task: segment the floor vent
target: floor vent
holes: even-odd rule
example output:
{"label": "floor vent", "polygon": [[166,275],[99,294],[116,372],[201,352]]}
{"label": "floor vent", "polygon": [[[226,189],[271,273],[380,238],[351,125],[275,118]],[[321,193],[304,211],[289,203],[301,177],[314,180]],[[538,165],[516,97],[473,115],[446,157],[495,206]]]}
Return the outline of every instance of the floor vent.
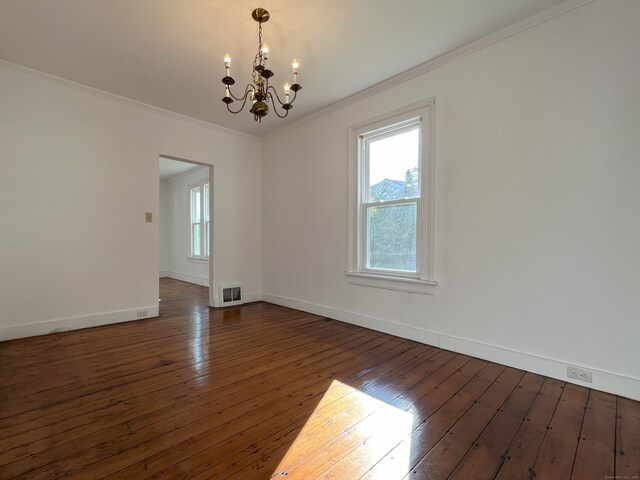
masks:
{"label": "floor vent", "polygon": [[244,303],[243,292],[243,287],[241,283],[234,283],[230,284],[219,285],[219,306],[224,307],[243,304]]}

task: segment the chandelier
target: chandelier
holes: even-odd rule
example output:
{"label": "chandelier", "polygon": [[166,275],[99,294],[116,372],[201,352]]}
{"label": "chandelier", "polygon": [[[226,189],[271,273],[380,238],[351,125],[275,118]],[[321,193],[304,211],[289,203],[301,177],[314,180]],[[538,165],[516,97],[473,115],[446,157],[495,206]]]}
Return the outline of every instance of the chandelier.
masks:
{"label": "chandelier", "polygon": [[[262,24],[269,20],[270,14],[266,9],[256,8],[252,13],[252,18],[259,24],[258,37],[258,52],[255,57],[252,72],[253,82],[247,85],[242,96],[238,97],[231,92],[230,86],[235,84],[235,80],[230,75],[230,67],[231,59],[228,54],[224,58],[226,73],[221,82],[225,85],[225,95],[222,101],[226,104],[228,111],[234,114],[241,113],[249,99],[252,103],[250,111],[254,116],[254,120],[261,123],[262,118],[269,113],[269,102],[274,106],[273,110],[279,118],[286,118],[298,91],[302,88],[297,81],[299,65],[295,59],[292,64],[293,74],[293,85],[284,84],[284,103],[280,98],[275,88],[269,84],[269,80],[274,74],[269,68],[269,48],[262,40]],[[239,109],[234,111],[230,106],[234,101],[243,102]],[[282,109],[283,113],[278,112],[278,106]],[[293,91],[293,98],[289,97]]]}

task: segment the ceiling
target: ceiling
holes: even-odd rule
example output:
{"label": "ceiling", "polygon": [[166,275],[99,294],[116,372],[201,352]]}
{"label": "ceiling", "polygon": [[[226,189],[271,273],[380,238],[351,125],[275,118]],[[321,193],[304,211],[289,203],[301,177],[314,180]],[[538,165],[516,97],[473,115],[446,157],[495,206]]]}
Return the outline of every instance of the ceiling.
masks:
{"label": "ceiling", "polygon": [[186,162],[169,159],[164,157],[160,157],[159,162],[159,174],[160,180],[168,180],[176,176],[193,169],[200,166],[195,164]]}
{"label": "ceiling", "polygon": [[[379,82],[557,4],[563,0],[349,0],[262,0],[225,2],[212,0],[0,0],[0,58],[60,77],[175,112],[253,135],[261,136]],[[229,114],[221,100],[223,96],[224,54],[232,56],[232,73],[239,86],[249,82],[252,62],[257,49],[257,25],[251,18],[251,11],[258,5],[269,10],[272,18],[263,26],[263,38],[270,48],[270,65],[275,74],[271,83],[280,90],[283,84],[292,81],[291,62],[294,58],[300,61],[300,82],[303,87],[287,119],[282,120],[271,114],[257,125],[248,111],[235,115]]]}

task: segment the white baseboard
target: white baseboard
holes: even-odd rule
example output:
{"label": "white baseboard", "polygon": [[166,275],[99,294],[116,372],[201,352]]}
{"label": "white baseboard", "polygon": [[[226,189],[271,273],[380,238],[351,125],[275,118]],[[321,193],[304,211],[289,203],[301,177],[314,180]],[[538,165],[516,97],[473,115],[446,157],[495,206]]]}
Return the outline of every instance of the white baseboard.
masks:
{"label": "white baseboard", "polygon": [[247,293],[249,294],[245,294],[245,303],[248,303],[262,301],[262,294],[260,293]]}
{"label": "white baseboard", "polygon": [[[18,325],[13,325],[0,327],[0,341],[42,335],[62,331],[73,330],[129,321],[146,318],[157,317],[159,313],[158,305],[153,306],[144,306],[132,309],[98,313],[94,314],[41,321]],[[139,311],[146,311],[146,315],[138,316]]]}
{"label": "white baseboard", "polygon": [[165,275],[163,276],[190,283],[207,287],[209,286],[209,281],[208,277],[202,277],[171,271],[164,271]]}
{"label": "white baseboard", "polygon": [[164,278],[169,277],[171,272],[167,271],[160,271],[159,274],[159,278]]}
{"label": "white baseboard", "polygon": [[[262,293],[262,300],[279,305],[312,313],[427,344],[441,348],[554,378],[560,380],[630,398],[636,400],[640,400],[640,379],[633,377],[597,369],[592,367],[540,356],[528,353],[418,328],[390,321],[333,308],[308,302],[270,294]],[[568,365],[591,371],[593,383],[577,381],[566,377]]]}

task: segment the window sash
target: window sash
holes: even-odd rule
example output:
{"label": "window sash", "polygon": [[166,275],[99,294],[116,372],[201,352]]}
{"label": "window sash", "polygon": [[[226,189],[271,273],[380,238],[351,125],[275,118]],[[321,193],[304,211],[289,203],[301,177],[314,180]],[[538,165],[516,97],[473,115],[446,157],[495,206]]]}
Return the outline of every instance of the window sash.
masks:
{"label": "window sash", "polygon": [[[422,223],[421,195],[424,189],[422,178],[423,158],[422,151],[423,135],[421,117],[414,117],[402,122],[359,135],[358,140],[360,144],[359,153],[360,151],[358,174],[360,178],[359,215],[360,219],[359,226],[359,271],[366,273],[412,278],[420,278],[421,268]],[[386,201],[370,202],[370,170],[369,163],[370,143],[410,131],[415,129],[419,131],[417,189],[420,195],[411,198]],[[369,255],[368,222],[368,211],[371,207],[401,205],[403,204],[414,204],[416,209],[416,267],[416,271],[375,268],[367,267],[367,259]]]}
{"label": "window sash", "polygon": [[[360,270],[364,273],[388,275],[411,278],[420,278],[421,257],[420,253],[421,249],[420,245],[422,240],[421,204],[420,197],[386,202],[379,202],[365,203],[361,204],[360,213],[360,246]],[[416,270],[410,270],[390,269],[369,267],[367,260],[370,252],[369,245],[368,210],[377,207],[390,207],[397,205],[415,205],[416,216],[415,253]]]}
{"label": "window sash", "polygon": [[388,138],[417,129],[419,131],[418,150],[418,169],[417,173],[418,187],[418,198],[421,196],[423,187],[422,182],[422,133],[421,117],[416,117],[400,123],[368,133],[360,135],[359,139],[361,146],[361,165],[360,170],[362,187],[361,190],[361,203],[369,202],[370,198],[370,165],[369,161],[370,155],[370,143],[381,140]]}
{"label": "window sash", "polygon": [[201,222],[192,222],[191,227],[191,256],[196,257],[202,257],[201,226]]}
{"label": "window sash", "polygon": [[205,231],[204,229],[205,237],[205,241],[204,245],[205,249],[205,257],[208,258],[210,257],[210,221],[206,221],[205,224]]}
{"label": "window sash", "polygon": [[190,196],[189,211],[190,225],[190,244],[189,257],[209,259],[210,255],[210,213],[209,209],[210,199],[210,186],[208,182],[203,182],[195,186],[189,187]]}
{"label": "window sash", "polygon": [[202,198],[203,204],[201,211],[203,212],[203,222],[205,226],[203,232],[204,257],[209,259],[210,255],[210,213],[209,209],[210,205],[210,184],[206,183],[203,187],[203,194]]}

